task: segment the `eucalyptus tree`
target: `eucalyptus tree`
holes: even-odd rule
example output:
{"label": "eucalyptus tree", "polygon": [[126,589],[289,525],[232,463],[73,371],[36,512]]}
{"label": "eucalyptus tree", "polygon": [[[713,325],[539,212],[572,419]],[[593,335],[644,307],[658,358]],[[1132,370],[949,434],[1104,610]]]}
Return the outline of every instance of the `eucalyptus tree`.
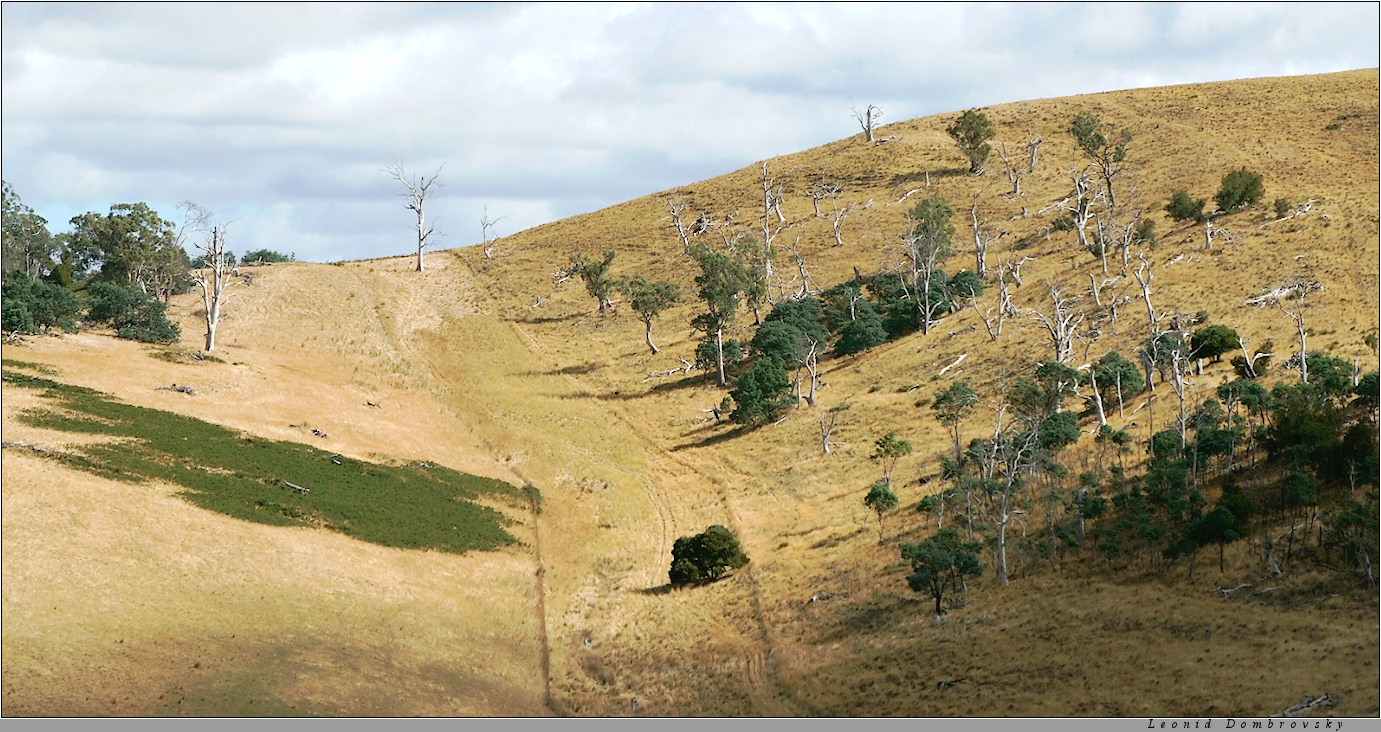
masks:
{"label": "eucalyptus tree", "polygon": [[621,283],[621,287],[630,299],[632,308],[644,323],[646,342],[654,355],[661,351],[652,340],[653,321],[663,311],[680,300],[680,287],[675,283],[664,281],[650,281],[641,275],[637,275]]}

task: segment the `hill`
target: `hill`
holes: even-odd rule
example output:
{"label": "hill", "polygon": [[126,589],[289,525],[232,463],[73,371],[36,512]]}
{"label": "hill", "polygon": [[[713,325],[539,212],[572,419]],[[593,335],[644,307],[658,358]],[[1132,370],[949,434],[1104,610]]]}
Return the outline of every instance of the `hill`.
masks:
{"label": "hill", "polygon": [[[1076,366],[1111,350],[1133,355],[1149,333],[1135,272],[1145,254],[1156,312],[1235,327],[1252,348],[1273,340],[1278,356],[1269,384],[1298,378],[1280,367],[1299,341],[1294,320],[1247,302],[1304,274],[1324,285],[1309,297],[1310,346],[1375,371],[1378,310],[1378,87],[1376,70],[1135,90],[985,108],[1019,170],[1032,139],[1044,140],[1017,196],[996,152],[978,177],[945,131],[957,112],[883,126],[874,145],[858,136],[500,239],[492,260],[476,247],[435,253],[420,276],[405,256],[336,265],[288,264],[252,269],[252,282],[233,293],[218,361],[195,360],[198,303],[176,298],[171,309],[188,335],[178,349],[139,346],[96,331],[5,345],[5,359],[126,401],[366,461],[427,461],[541,490],[540,514],[497,501],[518,544],[464,555],[376,546],[318,529],[267,526],[208,512],[178,498],[174,485],[124,483],[67,468],[26,448],[7,448],[4,463],[4,706],[6,715],[420,715],[1263,716],[1327,692],[1343,717],[1378,714],[1376,589],[1296,562],[1281,581],[1224,594],[1265,573],[1259,540],[1227,544],[1223,572],[1210,560],[1109,562],[1092,549],[1014,554],[1011,586],[999,586],[990,569],[967,585],[966,605],[936,619],[928,599],[908,589],[898,546],[932,534],[935,521],[911,509],[937,490],[949,436],[927,408],[938,392],[963,378],[986,400],[1055,353],[1031,312],[1047,312],[1052,286],[1082,296],[1079,307],[1096,316],[1090,281],[1109,303],[1127,297],[1118,321],[1076,343]],[[671,202],[733,234],[775,233],[778,298],[803,286],[793,249],[817,289],[892,269],[912,204],[938,194],[957,209],[953,269],[976,266],[969,217],[991,227],[990,267],[1022,262],[1003,336],[991,339],[978,311],[997,304],[991,284],[979,305],[854,356],[824,359],[818,408],[801,404],[779,421],[748,431],[711,416],[726,392],[682,363],[695,360],[695,267],[669,218]],[[1127,275],[1114,254],[1108,270],[1057,221],[1086,162],[1065,130],[1083,112],[1132,131],[1118,203],[1154,222],[1157,243],[1133,250]],[[627,302],[603,316],[577,282],[555,284],[577,250],[592,256],[614,250],[613,273],[676,281],[687,296],[655,322],[662,353],[651,354]],[[752,562],[718,584],[672,589],[666,581],[672,543],[716,523],[732,528]],[[1203,223],[1172,222],[1163,207],[1176,189],[1211,198],[1224,174],[1245,166],[1265,177],[1264,205],[1210,220],[1219,233],[1208,247]],[[879,469],[869,458],[875,440],[894,430],[916,447],[894,473],[902,510],[879,520],[861,501]],[[89,439],[25,423],[21,414],[44,397],[4,384],[5,441],[75,452]],[[1162,386],[1109,419],[1141,443],[1168,424],[1173,399]],[[1099,460],[1085,417],[1083,439],[1063,458],[1076,475]],[[1191,380],[1201,396],[1234,376],[1225,359]],[[820,415],[844,404],[828,456],[821,452]],[[980,410],[964,427],[967,437],[993,431],[995,414]],[[764,171],[782,204],[764,217]],[[1279,197],[1300,214],[1279,221],[1269,202]],[[742,314],[730,335],[751,338],[753,316]],[[824,182],[838,191],[816,203],[808,193]],[[157,388],[190,384],[195,394]]]}

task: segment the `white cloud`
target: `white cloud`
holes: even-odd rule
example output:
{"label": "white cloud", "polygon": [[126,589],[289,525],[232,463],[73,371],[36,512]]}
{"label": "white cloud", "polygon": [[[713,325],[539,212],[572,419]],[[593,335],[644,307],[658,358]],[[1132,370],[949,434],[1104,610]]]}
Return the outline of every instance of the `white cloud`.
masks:
{"label": "white cloud", "polygon": [[879,103],[889,121],[998,103],[1127,87],[1367,67],[1378,63],[1375,4],[999,4],[927,3],[757,4],[185,3],[83,4],[8,3],[3,6],[4,174],[28,204],[55,222],[118,202],[146,200],[168,216],[184,198],[235,216],[245,237],[277,242],[308,260],[400,255],[397,202],[380,166],[395,160],[420,171],[446,164],[436,212],[474,231],[445,242],[451,246],[479,241],[478,221],[485,204],[509,226],[522,228],[699,179],[856,132],[849,108]]}

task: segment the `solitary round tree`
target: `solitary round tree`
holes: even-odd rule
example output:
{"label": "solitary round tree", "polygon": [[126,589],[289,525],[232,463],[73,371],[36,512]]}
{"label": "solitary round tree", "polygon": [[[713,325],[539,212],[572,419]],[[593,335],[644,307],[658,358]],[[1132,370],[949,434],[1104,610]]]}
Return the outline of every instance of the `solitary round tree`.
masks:
{"label": "solitary round tree", "polygon": [[1223,179],[1219,190],[1214,199],[1219,209],[1228,212],[1237,211],[1259,202],[1264,194],[1263,177],[1244,167],[1226,175]]}
{"label": "solitary round tree", "polygon": [[673,546],[672,561],[669,574],[670,581],[673,586],[711,582],[721,579],[729,569],[737,569],[746,565],[750,560],[743,551],[737,539],[729,529],[721,525],[712,525],[700,534],[678,538]]}
{"label": "solitary round tree", "polygon": [[972,109],[966,111],[949,126],[946,130],[970,162],[969,173],[980,174],[992,148],[986,141],[996,136],[993,126],[986,114]]}

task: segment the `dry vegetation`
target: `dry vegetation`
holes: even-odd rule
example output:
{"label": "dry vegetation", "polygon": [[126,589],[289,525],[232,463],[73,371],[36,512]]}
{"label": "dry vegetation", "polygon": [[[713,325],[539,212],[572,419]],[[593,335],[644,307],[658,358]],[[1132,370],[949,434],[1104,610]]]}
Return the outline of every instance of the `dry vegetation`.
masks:
{"label": "dry vegetation", "polygon": [[[993,344],[972,310],[858,356],[827,361],[820,408],[846,403],[831,455],[820,455],[817,412],[803,405],[782,422],[740,435],[705,412],[724,395],[699,375],[654,376],[693,356],[692,298],[658,320],[660,355],[651,355],[627,306],[604,318],[577,282],[554,288],[551,276],[577,251],[618,250],[614,273],[673,279],[693,294],[691,265],[667,219],[668,196],[718,218],[734,212],[752,227],[761,207],[761,165],[524,232],[497,243],[504,256],[487,260],[477,247],[434,254],[421,275],[406,257],[333,265],[289,264],[264,268],[230,299],[220,364],[154,357],[161,351],[90,332],[5,346],[5,358],[53,366],[58,379],[268,437],[320,442],[343,455],[428,460],[542,489],[541,517],[510,511],[521,547],[461,556],[380,548],[317,530],[262,527],[192,508],[166,486],[131,486],[60,469],[25,450],[4,451],[3,705],[6,715],[912,715],[916,716],[1265,715],[1327,692],[1341,717],[1378,715],[1377,601],[1359,586],[1300,567],[1273,591],[1223,599],[1216,590],[1262,576],[1260,550],[1246,541],[1228,545],[1226,573],[1212,564],[1112,569],[1093,552],[1065,555],[1062,569],[1017,557],[1011,587],[997,587],[990,570],[970,585],[966,606],[936,621],[906,583],[896,544],[929,531],[914,507],[949,439],[922,402],[958,378],[989,396],[1006,371],[1026,371],[1050,350],[1040,329],[1021,317]],[[1313,298],[1311,345],[1375,370],[1378,356],[1363,340],[1378,323],[1378,84],[1376,70],[1139,90],[989,107],[1002,143],[1024,146],[1028,125],[1044,139],[1038,168],[1013,198],[996,154],[978,178],[943,131],[953,114],[882,126],[876,147],[857,136],[767,163],[794,186],[782,208],[814,280],[823,287],[887,267],[909,203],[894,203],[926,182],[955,205],[962,244],[968,206],[981,190],[980,209],[1005,235],[991,259],[1028,256],[1015,305],[1039,308],[1047,279],[1081,291],[1098,264],[1038,211],[1066,196],[1077,157],[1065,129],[1076,114],[1089,111],[1135,132],[1128,173],[1118,188],[1156,220],[1155,305],[1232,325],[1251,343],[1291,344],[1293,324],[1280,313],[1244,302],[1308,268],[1326,287]],[[1209,198],[1224,173],[1245,165],[1265,175],[1266,199],[1317,200],[1309,214],[1275,224],[1268,205],[1218,220],[1234,237],[1205,251],[1202,226],[1173,224],[1158,208],[1177,187]],[[716,522],[736,530],[752,563],[723,582],[670,591],[665,580],[672,542]],[[878,470],[867,458],[874,440],[893,429],[918,448],[898,469],[902,510],[888,516],[886,546],[862,497]],[[823,172],[844,185],[839,205],[860,204],[843,226],[843,247],[803,192]],[[60,448],[74,437],[23,426],[14,417],[38,397],[4,387],[4,439]],[[1092,353],[1133,352],[1146,327],[1135,301]],[[198,343],[195,302],[174,300],[188,350]],[[1198,380],[1204,393],[1232,374],[1225,362]],[[195,396],[154,388],[172,383],[196,386]],[[967,352],[966,360],[939,379],[936,372]],[[961,246],[948,270],[972,261]],[[1128,278],[1110,289],[1139,296]],[[1092,459],[1081,442],[1070,461]]]}

